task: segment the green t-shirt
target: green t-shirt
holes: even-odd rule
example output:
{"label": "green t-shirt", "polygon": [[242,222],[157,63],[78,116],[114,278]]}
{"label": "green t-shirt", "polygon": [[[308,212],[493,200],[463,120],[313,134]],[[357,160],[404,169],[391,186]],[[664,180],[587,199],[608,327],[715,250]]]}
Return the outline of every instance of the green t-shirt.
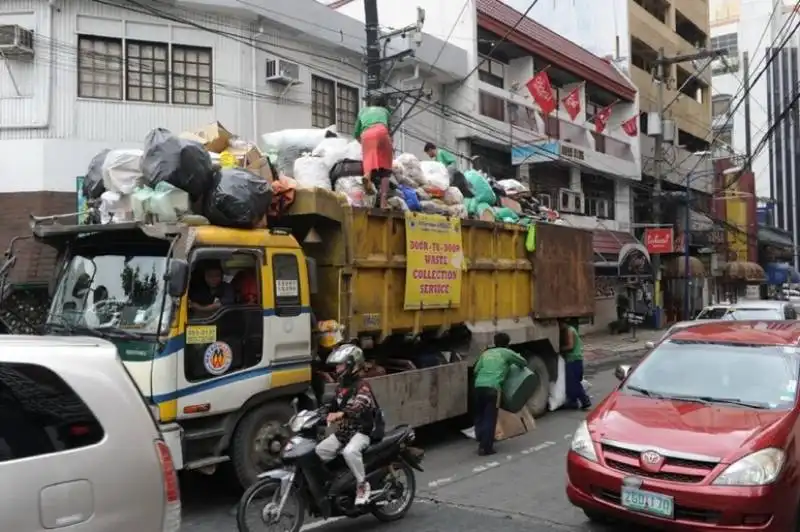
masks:
{"label": "green t-shirt", "polygon": [[564,356],[566,361],[568,362],[580,360],[583,360],[583,344],[582,340],[580,336],[575,328],[570,326],[568,329],[573,336],[573,346],[571,350],[564,352]]}
{"label": "green t-shirt", "polygon": [[388,128],[389,126],[391,114],[388,109],[383,107],[369,106],[361,109],[358,115],[353,136],[359,140],[364,131],[370,127],[377,124],[383,124]]}
{"label": "green t-shirt", "polygon": [[458,162],[455,156],[449,152],[438,147],[436,155],[435,160],[441,163],[446,167],[452,165],[454,165]]}
{"label": "green t-shirt", "polygon": [[492,388],[499,390],[503,385],[511,365],[516,365],[522,367],[527,367],[527,361],[513,350],[507,348],[495,347],[486,350],[479,358],[474,368],[475,387]]}

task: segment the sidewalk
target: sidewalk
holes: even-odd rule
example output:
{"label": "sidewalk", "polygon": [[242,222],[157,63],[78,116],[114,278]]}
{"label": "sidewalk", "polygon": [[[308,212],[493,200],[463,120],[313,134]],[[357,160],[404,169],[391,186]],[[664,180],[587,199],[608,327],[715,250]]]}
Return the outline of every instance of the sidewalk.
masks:
{"label": "sidewalk", "polygon": [[636,340],[634,341],[630,333],[614,335],[604,332],[599,332],[587,335],[583,338],[584,344],[584,360],[588,366],[612,362],[618,359],[623,359],[645,353],[645,342],[656,341],[664,334],[665,330],[655,330],[645,329],[636,331]]}

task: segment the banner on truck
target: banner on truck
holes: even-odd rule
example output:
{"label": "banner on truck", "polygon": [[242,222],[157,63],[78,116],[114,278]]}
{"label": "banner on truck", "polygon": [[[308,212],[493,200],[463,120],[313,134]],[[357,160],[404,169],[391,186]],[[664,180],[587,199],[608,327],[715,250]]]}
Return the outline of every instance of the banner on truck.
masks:
{"label": "banner on truck", "polygon": [[406,240],[406,256],[407,260],[404,310],[412,310],[455,307],[460,307],[462,271],[464,262],[460,219],[455,217],[448,218],[439,215],[405,212]]}

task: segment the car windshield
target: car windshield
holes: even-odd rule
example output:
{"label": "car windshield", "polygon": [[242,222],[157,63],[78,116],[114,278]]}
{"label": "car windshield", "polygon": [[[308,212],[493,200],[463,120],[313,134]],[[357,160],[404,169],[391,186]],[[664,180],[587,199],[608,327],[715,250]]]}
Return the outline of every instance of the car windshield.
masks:
{"label": "car windshield", "polygon": [[[163,279],[167,260],[165,256],[134,256],[118,254],[78,255],[74,255],[63,271],[48,317],[48,324],[53,326],[88,327],[93,329],[114,328],[142,334],[157,333],[165,287]],[[169,315],[162,318],[162,333],[169,325]]]}
{"label": "car windshield", "polygon": [[698,314],[696,320],[722,319],[729,312],[729,308],[725,307],[713,307],[705,309]]}
{"label": "car windshield", "polygon": [[794,404],[796,395],[800,357],[796,348],[779,346],[756,346],[668,340],[657,347],[637,366],[625,382],[623,390],[628,393],[656,397],[735,404],[747,407],[777,409],[791,408]]}
{"label": "car windshield", "polygon": [[738,321],[757,320],[781,320],[785,319],[783,311],[777,308],[732,308],[727,318]]}

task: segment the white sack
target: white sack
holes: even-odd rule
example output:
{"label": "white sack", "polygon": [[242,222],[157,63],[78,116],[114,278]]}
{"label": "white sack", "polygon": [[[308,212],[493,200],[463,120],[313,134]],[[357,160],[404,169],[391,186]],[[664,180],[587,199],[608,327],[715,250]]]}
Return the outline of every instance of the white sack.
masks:
{"label": "white sack", "polygon": [[458,188],[454,187],[449,187],[445,192],[443,199],[446,204],[453,206],[459,206],[463,204],[464,200],[463,194]]}
{"label": "white sack", "polygon": [[314,128],[308,129],[287,129],[262,135],[260,148],[262,152],[269,157],[280,174],[290,177],[297,177],[293,175],[294,163],[302,154],[313,150],[326,138],[337,136],[335,124],[325,129]]}
{"label": "white sack", "polygon": [[423,186],[427,184],[424,178],[419,159],[415,155],[408,153],[403,153],[394,160],[393,167],[399,183],[406,182],[413,183],[417,186]]}
{"label": "white sack", "polygon": [[143,175],[141,169],[141,162],[144,151],[137,149],[129,149],[125,150],[113,150],[108,153],[102,166],[103,182],[106,191],[115,192],[122,195],[130,195],[141,183],[143,179]]}
{"label": "white sack", "polygon": [[328,190],[332,190],[329,174],[329,169],[323,157],[316,157],[306,154],[296,159],[294,163],[294,179],[296,180],[298,187],[305,188],[322,188]]}
{"label": "white sack", "polygon": [[363,161],[363,155],[361,143],[357,140],[353,139],[348,144],[345,153],[344,159],[358,161]]}
{"label": "white sack", "polygon": [[515,179],[504,179],[497,182],[498,186],[504,190],[508,194],[515,194],[522,193],[531,191],[528,187],[519,181]]}
{"label": "white sack", "polygon": [[423,161],[420,164],[423,177],[425,181],[424,185],[433,187],[443,191],[447,190],[450,185],[449,173],[446,167],[441,163],[437,161]]}
{"label": "white sack", "polygon": [[363,178],[359,176],[341,177],[336,180],[335,187],[336,192],[344,194],[348,198],[348,203],[352,206],[359,207],[370,206],[374,205],[374,196],[367,194],[363,184]]}
{"label": "white sack", "polygon": [[564,356],[557,356],[558,370],[558,376],[556,381],[549,384],[549,390],[548,407],[550,411],[554,411],[560,408],[565,404],[566,400],[565,362]]}
{"label": "white sack", "polygon": [[124,196],[116,192],[106,191],[101,195],[100,200],[99,211],[102,224],[117,223],[133,221],[133,212],[130,196]]}
{"label": "white sack", "polygon": [[327,138],[322,140],[310,154],[314,156],[323,158],[330,169],[337,163],[345,159],[348,151],[349,140],[345,138],[340,138]]}

